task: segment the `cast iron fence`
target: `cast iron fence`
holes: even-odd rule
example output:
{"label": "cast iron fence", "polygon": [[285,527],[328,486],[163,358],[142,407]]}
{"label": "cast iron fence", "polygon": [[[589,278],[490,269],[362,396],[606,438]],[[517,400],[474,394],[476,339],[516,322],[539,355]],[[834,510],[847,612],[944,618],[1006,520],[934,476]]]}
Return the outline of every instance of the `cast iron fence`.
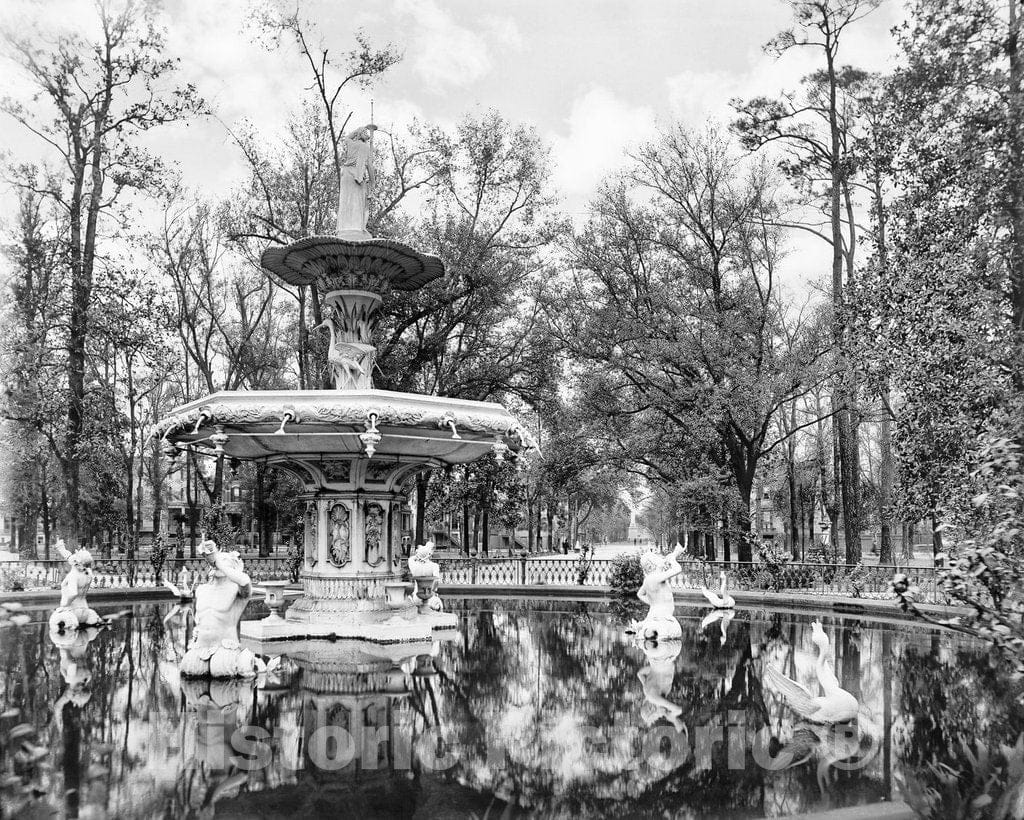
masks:
{"label": "cast iron fence", "polygon": [[[58,588],[69,568],[65,560],[22,560],[13,562],[0,562],[0,591]],[[155,570],[148,559],[129,559],[123,558],[93,559],[93,589],[124,589],[154,587],[159,585]],[[199,558],[176,559],[168,558],[162,567],[161,578],[181,585],[194,583],[198,579],[204,579],[209,566],[205,559]],[[265,558],[244,558],[245,569],[255,583],[271,580],[288,580],[290,563],[288,557],[269,557]]]}
{"label": "cast iron fence", "polygon": [[[943,604],[946,600],[935,568],[886,565],[833,565],[813,563],[766,564],[681,561],[682,572],[671,581],[673,587],[680,590],[719,589],[719,572],[726,571],[729,590],[764,591],[850,598],[881,599],[891,598],[890,581],[896,572],[904,572],[921,591],[920,602]],[[510,558],[440,558],[442,581],[447,586],[494,586],[610,587],[614,559],[558,559],[538,557],[514,557]],[[64,560],[24,561],[0,562],[0,591],[19,589],[58,588],[69,567]],[[94,559],[94,589],[123,589],[158,586],[156,574],[148,559]],[[290,580],[290,561],[287,557],[245,558],[245,568],[255,583],[271,580]],[[205,578],[207,565],[204,559],[167,559],[160,576],[181,585]]]}
{"label": "cast iron fence", "polygon": [[[697,590],[704,587],[717,591],[720,585],[720,571],[726,571],[728,590],[786,592],[825,596],[873,599],[891,598],[890,582],[897,572],[903,572],[921,589],[920,601],[928,603],[945,603],[945,598],[937,570],[929,567],[904,567],[893,565],[834,565],[814,563],[793,563],[774,565],[759,562],[745,563],[681,561],[682,572],[670,582],[674,589]],[[609,587],[615,559],[569,559],[525,558],[450,558],[441,560],[442,582],[448,585],[514,586],[533,585],[568,587],[588,586]]]}

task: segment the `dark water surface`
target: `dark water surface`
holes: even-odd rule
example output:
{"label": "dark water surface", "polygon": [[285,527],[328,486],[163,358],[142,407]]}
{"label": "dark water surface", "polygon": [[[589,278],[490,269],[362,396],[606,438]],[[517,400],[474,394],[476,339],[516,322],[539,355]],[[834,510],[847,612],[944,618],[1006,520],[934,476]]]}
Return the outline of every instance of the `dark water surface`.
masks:
{"label": "dark water surface", "polygon": [[935,787],[943,765],[963,769],[963,744],[996,750],[1018,738],[1024,717],[1000,684],[983,651],[940,632],[864,620],[824,617],[832,665],[843,687],[860,699],[862,711],[852,724],[829,728],[802,721],[762,676],[766,662],[817,692],[809,615],[740,610],[732,621],[699,626],[706,611],[678,607],[684,633],[681,648],[636,645],[601,603],[450,600],[460,618],[459,634],[444,642],[368,651],[329,641],[286,656],[277,669],[257,682],[215,683],[179,681],[175,670],[192,625],[169,605],[141,605],[122,610],[112,626],[58,648],[47,634],[45,611],[33,611],[30,625],[0,628],[0,737],[2,816],[73,817],[423,817],[770,817],[894,799]]}

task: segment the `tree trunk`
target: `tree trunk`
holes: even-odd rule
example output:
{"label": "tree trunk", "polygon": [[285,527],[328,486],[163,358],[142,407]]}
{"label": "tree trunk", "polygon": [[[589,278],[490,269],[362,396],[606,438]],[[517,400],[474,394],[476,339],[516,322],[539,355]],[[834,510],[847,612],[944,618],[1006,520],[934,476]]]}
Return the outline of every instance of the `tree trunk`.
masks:
{"label": "tree trunk", "polygon": [[[309,389],[310,385],[308,371],[309,339],[306,318],[307,287],[301,284],[298,289],[298,341],[297,360],[299,384],[301,390]],[[418,545],[425,542],[417,540]]]}
{"label": "tree trunk", "polygon": [[753,534],[750,508],[753,486],[753,470],[749,475],[743,478],[738,488],[740,501],[736,516],[738,533],[737,560],[742,563],[748,563],[753,560],[752,547]]}
{"label": "tree trunk", "polygon": [[891,420],[887,407],[887,400],[879,427],[881,456],[879,490],[879,507],[880,529],[879,564],[893,564],[892,511],[892,500],[894,477],[894,467],[892,451],[892,439]]}
{"label": "tree trunk", "polygon": [[[1024,66],[1021,59],[1020,46],[1020,17],[1019,0],[1010,0],[1008,11],[1008,34],[1005,48],[1009,63],[1008,122],[1005,130],[1008,145],[1007,178],[1007,201],[1012,235],[1009,264],[1010,292],[1013,321],[1018,331],[1024,330]],[[1024,391],[1024,370],[1016,360],[1012,369],[1017,391]]]}
{"label": "tree trunk", "polygon": [[134,528],[134,513],[135,509],[134,486],[135,479],[134,470],[134,450],[131,449],[126,460],[125,495],[125,507],[124,526],[128,537],[127,558],[131,560],[135,559]]}
{"label": "tree trunk", "polygon": [[[71,300],[68,331],[67,389],[68,401],[64,465],[67,509],[66,535],[69,548],[74,549],[78,544],[81,522],[79,505],[80,497],[80,450],[83,428],[85,356],[88,311],[91,298],[91,271],[83,270],[82,249],[82,227],[81,220],[85,170],[84,157],[74,169],[74,182],[69,205],[69,222],[70,238],[69,257],[71,272]],[[76,154],[83,150],[80,142],[76,141]]]}
{"label": "tree trunk", "polygon": [[50,560],[51,519],[49,505],[49,496],[47,488],[47,478],[46,463],[44,459],[41,466],[41,484],[40,491],[41,513],[44,531],[43,533],[44,543],[44,560]]}
{"label": "tree trunk", "polygon": [[489,556],[490,523],[489,512],[489,508],[485,507],[482,512],[482,523],[481,527],[482,531],[482,551],[485,556]]}
{"label": "tree trunk", "polygon": [[937,513],[933,510],[931,516],[932,553],[934,565],[936,556],[943,552],[943,544],[942,533],[940,527],[940,521]]}
{"label": "tree trunk", "polygon": [[847,360],[847,321],[844,296],[843,259],[844,239],[841,206],[846,174],[840,129],[837,96],[837,84],[833,35],[829,32],[826,36],[826,73],[828,84],[828,111],[830,146],[829,154],[830,180],[830,211],[832,254],[833,343],[837,360],[837,381],[833,393],[835,415],[834,426],[837,430],[840,486],[847,563],[860,563],[859,486],[859,469],[854,406],[854,386],[851,380],[852,368]]}
{"label": "tree trunk", "polygon": [[841,468],[841,447],[838,432],[838,424],[834,421],[832,427],[832,450],[833,462],[832,485],[832,504],[825,509],[830,519],[831,559],[834,563],[838,563],[839,521],[841,486],[840,474]]}
{"label": "tree trunk", "polygon": [[795,448],[795,436],[790,435],[787,445],[787,473],[789,490],[790,551],[794,561],[800,557],[799,537],[800,521],[799,501],[797,491]]}
{"label": "tree trunk", "polygon": [[426,544],[426,530],[425,526],[426,508],[426,499],[429,480],[429,473],[424,471],[417,473],[415,481],[416,504],[415,513],[415,524],[414,541],[416,545]]}
{"label": "tree trunk", "polygon": [[464,503],[462,506],[462,533],[463,551],[466,556],[471,555],[470,544],[470,520],[469,505]]}
{"label": "tree trunk", "polygon": [[[722,515],[723,560],[726,562],[731,562],[731,547],[730,524],[730,516],[726,510]],[[714,544],[714,539],[712,533],[711,543],[713,552]],[[711,555],[712,559],[714,559],[714,554]]]}
{"label": "tree trunk", "polygon": [[151,489],[153,501],[152,526],[154,537],[160,531],[161,517],[163,506],[163,492],[164,476],[161,470],[161,455],[159,443],[155,438],[151,445],[150,468]]}
{"label": "tree trunk", "polygon": [[535,550],[535,533],[533,524],[534,520],[534,500],[528,496],[527,501],[527,551],[532,554]]}
{"label": "tree trunk", "polygon": [[255,467],[256,488],[255,509],[257,516],[257,531],[259,535],[259,557],[267,557],[270,553],[265,539],[267,530],[265,518],[267,513],[265,477],[266,468],[264,464],[257,463]]}
{"label": "tree trunk", "polygon": [[914,559],[914,549],[915,527],[914,522],[908,522],[904,524],[903,533],[903,551],[902,558],[908,562]]}
{"label": "tree trunk", "polygon": [[189,512],[188,519],[189,524],[190,558],[196,558],[196,529],[198,490],[198,482],[194,474],[196,469],[194,453],[188,452],[184,469],[186,470],[186,500]]}

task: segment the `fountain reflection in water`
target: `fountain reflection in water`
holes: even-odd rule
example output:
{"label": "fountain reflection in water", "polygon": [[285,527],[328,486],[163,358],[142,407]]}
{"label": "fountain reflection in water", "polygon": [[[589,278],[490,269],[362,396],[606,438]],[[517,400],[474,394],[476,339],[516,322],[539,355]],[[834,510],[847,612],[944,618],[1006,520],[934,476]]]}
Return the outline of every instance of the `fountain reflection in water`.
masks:
{"label": "fountain reflection in water", "polygon": [[[32,625],[0,628],[0,700],[21,714],[7,722],[35,725],[42,758],[17,764],[7,755],[0,773],[59,797],[74,783],[81,816],[198,816],[203,805],[237,816],[335,816],[341,802],[367,818],[385,811],[426,816],[497,813],[590,816],[786,816],[819,809],[899,799],[903,783],[938,786],[932,763],[964,770],[959,738],[998,753],[1024,729],[1024,714],[982,649],[930,631],[836,619],[824,622],[841,687],[856,696],[863,710],[855,729],[805,722],[764,679],[769,664],[807,688],[817,680],[817,655],[809,616],[736,611],[723,646],[719,621],[700,630],[701,609],[677,609],[682,631],[676,658],[651,657],[635,648],[603,606],[594,603],[447,601],[462,634],[458,641],[384,644],[346,641],[281,643],[285,660],[275,673],[257,681],[178,681],[168,657],[182,654],[190,632],[188,617],[164,620],[170,607],[139,606],[94,637],[74,671],[69,664],[79,647],[67,651],[68,676],[78,682],[88,663],[87,699],[75,706],[76,689],[61,676],[61,649],[47,641],[39,652],[47,613],[36,612]],[[17,816],[15,801],[51,799],[2,790],[4,816]],[[679,761],[668,747],[683,726],[689,754]],[[67,691],[61,726],[50,722],[53,704]],[[642,742],[652,730],[665,740],[663,754]],[[58,815],[70,815],[70,802],[56,797]],[[247,726],[262,734],[231,739]],[[977,692],[996,693],[981,705]]]}

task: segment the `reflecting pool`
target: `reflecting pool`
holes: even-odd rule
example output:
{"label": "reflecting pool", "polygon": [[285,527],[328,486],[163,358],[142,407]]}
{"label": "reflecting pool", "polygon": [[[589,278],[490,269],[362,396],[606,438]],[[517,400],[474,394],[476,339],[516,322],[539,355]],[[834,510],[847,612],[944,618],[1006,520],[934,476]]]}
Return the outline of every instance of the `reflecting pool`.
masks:
{"label": "reflecting pool", "polygon": [[941,805],[974,798],[971,781],[949,787],[943,766],[962,773],[977,750],[1013,746],[1024,727],[1024,715],[980,648],[946,634],[901,623],[827,617],[822,620],[831,643],[825,661],[861,705],[856,720],[830,728],[800,719],[764,672],[766,663],[816,692],[816,656],[809,615],[747,610],[701,625],[707,610],[678,608],[685,635],[681,645],[637,645],[604,603],[468,599],[447,602],[461,619],[457,636],[435,643],[360,649],[344,642],[288,647],[279,667],[256,682],[182,682],[175,669],[192,626],[187,611],[164,604],[100,611],[117,616],[110,627],[55,644],[46,631],[46,610],[30,611],[31,623],[0,628],[0,776],[3,816],[78,817],[476,817],[769,817],[905,798]]}

